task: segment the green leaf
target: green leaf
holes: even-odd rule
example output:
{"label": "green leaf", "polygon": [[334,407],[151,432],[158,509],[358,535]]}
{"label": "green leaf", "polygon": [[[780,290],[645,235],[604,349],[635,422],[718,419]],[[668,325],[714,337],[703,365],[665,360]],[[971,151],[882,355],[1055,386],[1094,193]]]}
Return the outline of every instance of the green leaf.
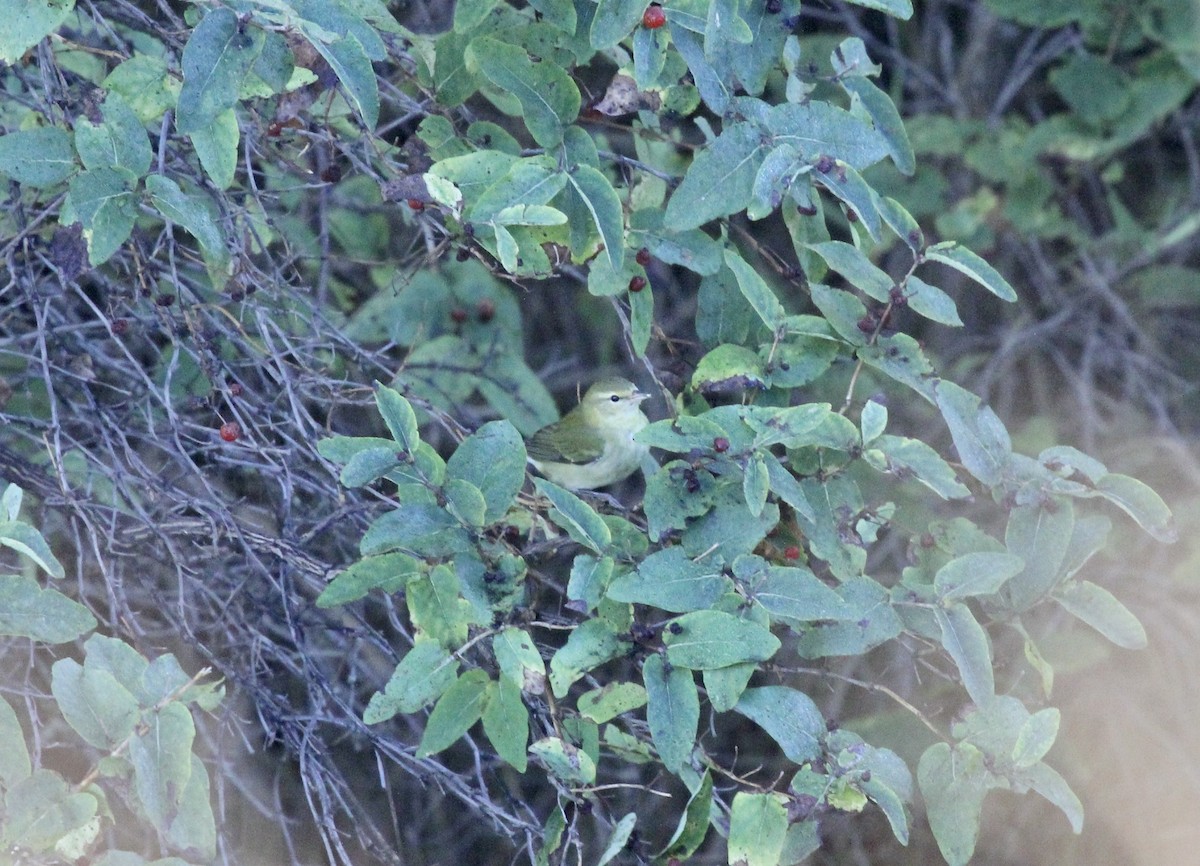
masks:
{"label": "green leaf", "polygon": [[775,740],[790,761],[799,764],[818,759],[823,751],[823,740],[827,730],[825,718],[812,700],[802,692],[785,686],[765,686],[748,689],[743,693],[734,710],[752,720]]}
{"label": "green leaf", "polygon": [[5,25],[0,31],[0,62],[11,65],[17,64],[25,53],[48,35],[52,33],[68,18],[75,8],[74,0],[9,0],[0,5]]}
{"label": "green leaf", "polygon": [[630,643],[628,636],[615,630],[612,625],[601,619],[593,619],[585,621],[573,630],[565,643],[553,656],[550,663],[550,682],[553,693],[558,699],[564,697],[572,684],[582,677],[585,673],[606,662],[622,655],[628,650]]}
{"label": "green leaf", "polygon": [[624,851],[636,824],[637,814],[631,812],[622,817],[611,833],[608,843],[597,862],[596,866],[604,866]]}
{"label": "green leaf", "polygon": [[732,582],[707,560],[693,561],[676,545],[651,554],[642,561],[635,572],[623,575],[612,581],[607,592],[608,597],[617,601],[648,605],[672,612],[685,612],[709,608],[732,587]]}
{"label": "green leaf", "polygon": [[663,223],[667,229],[678,231],[696,228],[713,219],[743,210],[752,200],[753,183],[765,153],[759,131],[753,123],[741,122],[728,125],[717,138],[695,157],[682,182],[669,201]]}
{"label": "green leaf", "polygon": [[736,344],[725,343],[716,347],[700,359],[692,376],[691,384],[694,389],[701,391],[711,390],[718,391],[757,389],[765,386],[765,371],[760,357],[752,350]]}
{"label": "green leaf", "polygon": [[772,454],[766,457],[760,452],[755,452],[747,462],[743,474],[743,494],[745,498],[747,507],[751,515],[757,518],[761,515],[766,505],[770,482],[767,465],[767,461],[778,462]]}
{"label": "green leaf", "polygon": [[980,825],[980,815],[989,780],[982,753],[971,744],[960,744],[954,747],[940,741],[931,746],[922,754],[918,766],[918,783],[926,803],[930,826],[942,855],[950,866],[966,866],[974,853]]}
{"label": "green leaf", "polygon": [[880,437],[886,428],[888,417],[886,406],[874,399],[869,399],[864,405],[860,415],[860,425],[862,432],[861,439],[864,447],[868,446]]}
{"label": "green leaf", "polygon": [[896,285],[888,274],[871,262],[863,252],[850,244],[839,241],[828,241],[823,243],[809,244],[809,248],[822,257],[831,269],[839,273],[854,286],[875,300],[886,303],[890,300],[890,291]]}
{"label": "green leaf", "polygon": [[630,247],[644,246],[653,258],[665,264],[681,266],[703,276],[714,275],[722,269],[723,258],[720,244],[701,230],[693,229],[680,232],[668,231],[662,227],[663,214],[658,208],[635,211],[630,217]]}
{"label": "green leaf", "polygon": [[1063,577],[1061,567],[1070,544],[1075,524],[1074,510],[1070,500],[1063,497],[1053,497],[1043,504],[1016,506],[1010,512],[1005,534],[1005,542],[1009,552],[1024,560],[1025,568],[1008,584],[1008,594],[1016,610],[1026,610],[1053,589]]}
{"label": "green leaf", "polygon": [[183,83],[177,106],[176,124],[180,134],[190,134],[204,129],[212,124],[218,116],[237,103],[242,83],[263,49],[265,38],[263,30],[240,22],[237,13],[226,7],[216,7],[209,11],[192,32],[182,56]]}
{"label": "green leaf", "polygon": [[703,610],[688,613],[675,619],[665,631],[663,640],[667,648],[667,658],[672,665],[695,670],[718,668],[749,661],[763,661],[771,658],[780,646],[780,642],[769,630],[758,624],[718,610]]}
{"label": "green leaf", "polygon": [[377,124],[380,107],[378,84],[367,50],[356,34],[348,32],[344,35],[331,41],[326,41],[321,30],[305,22],[300,22],[300,30],[328,63],[337,76],[348,97],[348,100],[360,117],[368,130],[373,130]]}
{"label": "green leaf", "polygon": [[381,555],[365,557],[349,566],[334,577],[317,598],[317,607],[330,608],[350,603],[364,597],[373,589],[380,589],[386,593],[398,592],[414,577],[424,571],[424,566],[415,559],[403,553],[390,553]]}
{"label": "green leaf", "polygon": [[410,404],[398,391],[376,383],[376,402],[381,415],[393,439],[404,450],[411,453],[415,450],[419,442],[419,433],[415,414]]}
{"label": "green leaf", "polygon": [[562,807],[556,802],[545,822],[543,834],[542,843],[537,852],[534,862],[534,866],[548,866],[550,856],[560,845],[563,832],[566,827],[566,818]]}
{"label": "green leaf", "polygon": [[474,40],[468,50],[468,56],[494,85],[515,96],[521,102],[526,126],[537,143],[543,147],[550,148],[560,144],[564,130],[578,115],[581,101],[578,89],[565,70],[550,62],[532,63],[524,48],[484,36]]}
{"label": "green leaf", "polygon": [[371,524],[360,542],[360,553],[365,556],[380,554],[399,549],[421,557],[446,557],[471,549],[471,538],[456,519],[446,508],[431,501],[407,504],[396,510],[384,513]]}
{"label": "green leaf", "polygon": [[96,620],[84,606],[53,589],[42,589],[33,578],[0,574],[0,634],[25,637],[35,641],[57,644],[71,641],[96,627]]}
{"label": "green leaf", "polygon": [[875,204],[875,193],[859,173],[847,163],[837,160],[827,172],[814,171],[814,180],[823,186],[851,209],[873,240],[877,242],[881,240],[881,220]]}
{"label": "green leaf", "polygon": [[904,283],[906,303],[913,311],[933,321],[960,328],[963,324],[959,316],[955,302],[947,293],[911,274]]}
{"label": "green leaf", "polygon": [[427,575],[419,577],[410,582],[407,588],[406,599],[411,619],[419,632],[437,640],[448,650],[455,650],[466,641],[472,617],[469,603],[460,595],[461,583],[454,569],[444,564],[434,567]]}
{"label": "green leaf", "polygon": [[[767,116],[767,126],[774,135],[775,145],[790,143],[808,162],[815,163],[822,157],[828,157],[845,164],[848,172],[867,168],[888,154],[887,144],[879,133],[867,122],[829,103],[815,100],[803,103],[782,103],[771,108]],[[824,175],[814,172],[815,178],[824,182]]]}
{"label": "green leaf", "polygon": [[139,705],[133,694],[108,671],[83,666],[72,659],[62,659],[53,664],[51,689],[65,719],[85,741],[99,749],[111,751],[129,737],[139,720]]}
{"label": "green leaf", "polygon": [[678,774],[690,760],[699,721],[699,698],[692,671],[677,667],[668,667],[660,654],[648,656],[643,666],[643,675],[647,696],[647,721],[652,739],[664,766],[668,771]]}
{"label": "green leaf", "polygon": [[448,748],[467,732],[483,715],[490,679],[485,671],[473,669],[465,672],[442,694],[430,715],[424,733],[416,751],[416,758],[427,757]]}
{"label": "green leaf", "polygon": [[50,849],[64,836],[88,823],[97,812],[97,800],[93,794],[84,792],[73,793],[63,778],[56,772],[40,768],[6,791],[5,802],[6,807],[4,835],[6,845],[35,852]]}
{"label": "green leaf", "polygon": [[75,176],[70,183],[68,201],[77,219],[82,225],[89,252],[89,262],[93,265],[102,264],[114,254],[131,234],[137,211],[132,189],[137,179],[126,170],[117,168],[101,168],[82,172]]}
{"label": "green leaf", "polygon": [[484,22],[497,4],[497,0],[458,0],[454,9],[453,22],[454,30],[463,33],[468,33],[476,28]]}
{"label": "green leaf", "polygon": [[411,649],[397,665],[384,689],[372,695],[362,717],[366,724],[376,724],[391,718],[397,713],[411,713],[416,712],[439,698],[456,679],[458,663],[437,640],[418,638]]}
{"label": "green leaf", "polygon": [[887,590],[871,578],[863,576],[850,579],[835,588],[851,613],[846,619],[829,623],[817,623],[804,630],[797,644],[797,652],[806,658],[859,655],[899,635],[904,625],[893,607]]}
{"label": "green leaf", "polygon": [[120,64],[103,80],[103,88],[121,96],[143,124],[148,124],[161,118],[166,111],[176,106],[181,84],[177,78],[169,74],[167,65],[161,57],[138,53]]}
{"label": "green leaf", "polygon": [[603,51],[614,47],[633,31],[634,27],[640,24],[645,7],[627,0],[598,0],[596,11],[590,27],[589,38],[591,47],[599,51]]}
{"label": "green leaf", "polygon": [[32,768],[23,730],[15,713],[8,701],[0,696],[0,789],[10,789],[30,775]]}
{"label": "green leaf", "polygon": [[0,137],[0,172],[20,183],[39,188],[52,186],[70,177],[78,168],[75,158],[75,152],[70,135],[60,127],[45,127],[9,133]]}
{"label": "green leaf", "polygon": [[576,703],[577,709],[583,717],[599,724],[606,722],[619,715],[637,709],[646,704],[647,696],[645,688],[637,683],[627,682],[617,682],[608,684],[580,695]]}
{"label": "green leaf", "polygon": [[739,791],[733,798],[729,829],[728,854],[730,864],[744,863],[748,866],[778,866],[789,822],[782,795],[774,793],[750,793]]}
{"label": "green leaf", "polygon": [[935,390],[937,404],[947,424],[962,463],[971,474],[986,485],[997,486],[1008,473],[1012,458],[1011,440],[1002,422],[989,407],[981,405],[978,397],[953,383],[943,380],[937,383]]}
{"label": "green leaf", "polygon": [[672,42],[686,63],[701,97],[714,114],[723,116],[732,98],[731,84],[721,71],[717,70],[707,57],[702,42],[695,34],[704,32],[705,19],[682,11],[673,6],[668,6],[665,10],[669,22]]}
{"label": "green leaf", "polygon": [[121,97],[115,94],[108,94],[101,109],[102,123],[94,124],[85,116],[77,117],[75,124],[75,146],[86,169],[109,167],[124,168],[138,176],[144,175],[149,169],[153,155],[146,131],[139,119]]}
{"label": "green leaf", "polygon": [[843,475],[835,475],[823,481],[813,478],[804,478],[799,482],[807,500],[811,505],[812,519],[797,512],[797,520],[814,555],[828,563],[834,575],[843,582],[863,574],[866,563],[866,552],[864,544],[846,538],[842,525],[845,515],[858,514],[864,507],[860,490],[853,480]]}
{"label": "green leaf", "polygon": [[178,804],[192,773],[192,745],[195,735],[195,727],[191,714],[185,706],[175,701],[147,714],[143,719],[143,727],[129,742],[128,755],[134,770],[135,790],[148,818],[159,830],[166,831],[177,813]]}
{"label": "green leaf", "polygon": [[796,623],[829,620],[844,620],[854,617],[855,612],[847,606],[839,594],[820,580],[807,568],[769,565],[757,556],[742,556],[734,562],[734,572],[744,587],[745,594],[758,603],[773,617],[792,621]]}
{"label": "green leaf", "polygon": [[1040,762],[1052,746],[1058,734],[1062,714],[1057,708],[1047,707],[1030,716],[1022,727],[1012,752],[1013,765],[1020,769],[1027,769]]}
{"label": "green leaf", "polygon": [[1007,301],[1017,301],[1016,291],[1011,286],[993,267],[975,253],[953,241],[946,241],[928,247],[925,252],[926,258],[949,266],[965,274],[996,296]]}
{"label": "green leaf", "polygon": [[507,678],[502,678],[497,682],[489,683],[486,707],[482,716],[483,730],[501,759],[521,773],[525,772],[527,761],[526,747],[529,736],[529,713],[522,700],[520,686]]}
{"label": "green leaf", "polygon": [[563,488],[544,479],[536,478],[534,484],[539,493],[549,499],[553,507],[549,515],[551,520],[567,531],[572,539],[598,553],[602,553],[611,541],[611,532],[598,513],[581,499]]}
{"label": "green leaf", "polygon": [[[191,770],[186,784],[179,798],[177,812],[166,833],[166,840],[172,848],[183,851],[196,852],[197,859],[208,861],[215,859],[216,837],[216,825],[210,801],[210,786],[208,774],[204,763],[194,754],[190,756]],[[154,862],[155,866],[184,866],[186,861],[168,862],[178,858],[165,858]]]}
{"label": "green leaf", "polygon": [[494,421],[486,424],[461,443],[447,462],[448,477],[461,479],[471,483],[481,491],[487,506],[484,520],[486,525],[499,520],[508,510],[524,482],[526,459],[524,443],[518,431],[507,421]]}
{"label": "green leaf", "polygon": [[529,752],[544,764],[549,772],[565,784],[573,786],[594,784],[596,775],[596,767],[592,758],[583,750],[557,737],[546,737],[532,744],[529,748]]}
{"label": "green leaf", "polygon": [[1074,834],[1081,834],[1083,823],[1083,807],[1077,796],[1058,772],[1044,763],[1038,763],[1026,769],[1019,778],[1034,790],[1062,811],[1070,823]]}
{"label": "green leaf", "polygon": [[219,114],[210,125],[191,133],[190,137],[197,156],[205,172],[216,187],[221,190],[226,190],[232,185],[238,166],[240,131],[235,110],[231,108]]}
{"label": "green leaf", "polygon": [[1159,496],[1149,487],[1136,479],[1122,474],[1110,473],[1097,481],[1095,487],[1098,493],[1121,508],[1155,539],[1167,543],[1172,543],[1178,538],[1170,510]]}
{"label": "green leaf", "polygon": [[974,596],[995,594],[1012,576],[1020,573],[1025,566],[1025,560],[1018,556],[1003,553],[987,552],[972,552],[951,560],[938,570],[935,576],[934,585],[938,597],[942,602],[959,600]]}
{"label": "green leaf", "polygon": [[[53,554],[41,533],[33,527],[17,520],[0,521],[0,545],[14,550],[28,557],[53,577],[61,579],[65,574],[63,567]],[[10,484],[9,490],[14,489]]]}
{"label": "green leaf", "polygon": [[567,587],[568,600],[578,603],[586,613],[594,610],[604,596],[613,574],[615,562],[611,556],[596,557],[581,553],[575,557]]}
{"label": "green leaf", "polygon": [[995,687],[990,648],[985,631],[965,604],[955,602],[943,607],[934,608],[934,612],[942,632],[941,641],[943,646],[959,668],[964,687],[976,705],[984,707],[995,697]]}
{"label": "green leaf", "polygon": [[814,518],[814,512],[801,484],[789,470],[782,465],[778,459],[772,456],[766,460],[766,464],[771,490],[782,500],[794,509],[802,518],[811,522]]}
{"label": "green leaf", "polygon": [[691,795],[674,833],[664,849],[656,855],[655,862],[666,862],[674,859],[684,861],[691,857],[703,842],[709,827],[713,788],[711,774],[706,770]]}
{"label": "green leaf", "polygon": [[783,307],[772,290],[758,273],[734,249],[730,248],[725,250],[724,258],[727,266],[734,275],[742,295],[754,310],[763,323],[771,332],[775,332],[783,325],[786,315]]}
{"label": "green leaf", "polygon": [[1141,649],[1146,647],[1148,642],[1145,630],[1135,615],[1107,590],[1088,581],[1072,581],[1060,587],[1053,597],[1066,610],[1095,629],[1115,644],[1127,649]]}
{"label": "green leaf", "polygon": [[204,199],[197,194],[185,194],[172,179],[156,174],[146,178],[146,188],[154,205],[165,218],[183,227],[199,242],[215,286],[220,286],[227,277],[231,258],[223,236]]}
{"label": "green leaf", "polygon": [[903,175],[911,176],[916,169],[915,155],[897,108],[888,94],[866,78],[859,76],[841,76],[837,81],[852,97],[852,107],[860,107],[872,120],[876,129],[885,142],[890,156],[898,171]]}
{"label": "green leaf", "polygon": [[582,200],[604,243],[605,256],[613,270],[620,270],[624,262],[624,219],[621,201],[609,180],[595,168],[587,165],[575,165],[567,174],[567,179]]}
{"label": "green leaf", "polygon": [[507,627],[492,638],[493,649],[502,677],[510,680],[524,692],[539,694],[544,690],[545,666],[541,656],[528,633],[516,627]]}
{"label": "green leaf", "polygon": [[846,1],[870,9],[878,10],[903,20],[908,20],[913,14],[912,0],[848,0]]}

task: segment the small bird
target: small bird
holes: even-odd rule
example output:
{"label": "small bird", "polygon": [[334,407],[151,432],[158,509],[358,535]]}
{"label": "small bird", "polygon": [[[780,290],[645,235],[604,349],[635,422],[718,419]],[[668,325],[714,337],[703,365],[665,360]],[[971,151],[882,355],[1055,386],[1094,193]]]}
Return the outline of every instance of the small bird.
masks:
{"label": "small bird", "polygon": [[633,441],[633,435],[649,423],[639,404],[650,395],[641,391],[632,383],[620,377],[608,377],[598,381],[589,388],[580,403],[560,420],[538,430],[526,443],[529,462],[550,481],[572,490],[591,490],[619,482],[637,470],[648,456],[649,448]]}

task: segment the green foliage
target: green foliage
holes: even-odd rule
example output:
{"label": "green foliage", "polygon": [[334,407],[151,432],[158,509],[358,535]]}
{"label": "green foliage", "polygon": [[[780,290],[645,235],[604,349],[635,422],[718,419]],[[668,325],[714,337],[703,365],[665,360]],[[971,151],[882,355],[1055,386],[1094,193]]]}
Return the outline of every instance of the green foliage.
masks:
{"label": "green foliage", "polygon": [[[24,206],[43,208],[49,225],[80,227],[89,265],[132,274],[146,238],[185,232],[183,268],[197,309],[240,287],[265,248],[282,244],[333,299],[314,313],[302,303],[272,300],[277,327],[197,355],[164,349],[158,383],[168,398],[211,391],[218,357],[269,352],[256,343],[305,333],[307,317],[337,319],[347,340],[395,349],[394,366],[368,364],[353,344],[320,349],[332,375],[375,383],[378,416],[315,445],[346,487],[384,498],[361,537],[358,559],[327,582],[315,605],[332,609],[380,592],[400,597],[405,648],[361,712],[371,726],[414,715],[413,760],[451,773],[449,753],[481,729],[489,756],[555,790],[534,863],[566,862],[587,835],[567,830],[563,802],[604,800],[628,763],[671,773],[690,793],[658,861],[692,857],[717,828],[733,864],[793,864],[813,852],[826,817],[878,809],[901,845],[909,841],[915,777],[936,842],[951,865],[971,860],[988,791],[1037,792],[1080,827],[1081,807],[1065,780],[1043,761],[1059,730],[1038,642],[1048,616],[1066,612],[1122,648],[1145,645],[1145,630],[1119,599],[1081,573],[1108,540],[1112,505],[1160,542],[1174,539],[1170,510],[1148,486],[1068,447],[1022,455],[997,411],[941,372],[916,333],[963,325],[962,309],[1020,299],[1001,271],[956,239],[928,241],[921,223],[987,248],[995,215],[1042,241],[1063,239],[1065,221],[1047,218],[1048,161],[1108,161],[1191,93],[1197,53],[1169,24],[1185,14],[1170,4],[1138,20],[1133,44],[1102,51],[1099,0],[1065,13],[1019,0],[990,0],[998,14],[1040,25],[1078,22],[1084,45],[1059,60],[1047,78],[1066,110],[1043,121],[906,125],[862,39],[801,39],[785,23],[801,4],[684,0],[665,5],[666,27],[643,27],[642,7],[625,2],[462,0],[442,33],[401,28],[382,3],[290,1],[190,7],[178,47],[153,41],[92,76],[96,104],[52,116],[18,100],[1,109],[0,166]],[[525,436],[558,417],[554,401],[523,355],[526,322],[508,281],[568,304],[608,303],[633,357],[662,379],[662,354],[698,338],[668,417],[637,434],[665,458],[646,478],[642,508],[618,511],[541,479],[526,487]],[[50,690],[61,717],[123,783],[134,813],[155,828],[167,848],[211,856],[215,832],[189,702],[209,709],[216,693],[187,679],[171,655],[148,661],[123,642],[93,634],[82,658],[56,661]],[[831,658],[861,657],[884,647],[920,653],[933,671],[917,702],[897,698],[936,738],[914,765],[827,720],[800,680]],[[107,812],[103,784],[75,785],[32,762],[13,707],[0,701],[0,731],[19,745],[0,752],[6,843],[38,852],[95,838]],[[66,643],[96,628],[86,607],[26,575],[0,577],[0,633]],[[281,164],[299,160],[309,146],[265,150],[292,122],[322,126],[321,160],[336,152],[359,176],[314,171],[335,201],[315,233]],[[0,58],[13,63],[62,25],[72,4],[40,2],[0,39]],[[942,214],[935,159],[952,153],[991,185],[984,195]],[[19,496],[6,493],[0,540],[56,576],[64,572],[40,535],[18,520]],[[766,744],[778,773],[743,777],[721,738],[726,725]],[[694,320],[656,305],[654,282],[667,267],[697,285]],[[398,277],[390,266],[396,226],[414,230],[433,265]],[[604,833],[601,866],[632,844],[636,811]],[[797,264],[782,264],[746,228],[751,222],[784,235]],[[279,212],[230,211],[231,198],[262,188],[281,203]],[[362,284],[321,271],[332,245],[361,266]],[[907,0],[862,0],[859,5],[906,20],[914,10]],[[1131,219],[1104,242],[1133,249],[1145,235]],[[581,86],[608,78],[608,92],[584,115]],[[376,68],[402,57],[402,74],[381,89]]]}
{"label": "green foliage", "polygon": [[[189,705],[212,712],[222,699],[222,687],[200,682],[207,671],[190,678],[170,653],[148,660],[125,642],[93,633],[83,644],[83,662],[64,656],[53,664],[49,690],[52,697],[27,724],[47,725],[58,716],[87,747],[91,769],[74,785],[60,772],[41,765],[42,752],[31,752],[31,742],[12,704],[0,696],[0,791],[6,807],[0,815],[0,842],[6,851],[76,861],[93,849],[115,820],[113,810],[120,801],[156,835],[162,848],[183,853],[189,862],[206,862],[216,855],[216,829],[206,768],[193,751],[195,727]],[[34,578],[0,574],[0,634],[22,636],[36,643],[66,644],[95,629],[96,621],[87,608],[53,588],[40,588]],[[7,520],[0,525],[0,541],[28,555],[41,567],[61,578],[63,571],[38,530],[20,521],[21,489],[9,484],[2,499]],[[144,863],[139,855],[127,853],[128,863]]]}

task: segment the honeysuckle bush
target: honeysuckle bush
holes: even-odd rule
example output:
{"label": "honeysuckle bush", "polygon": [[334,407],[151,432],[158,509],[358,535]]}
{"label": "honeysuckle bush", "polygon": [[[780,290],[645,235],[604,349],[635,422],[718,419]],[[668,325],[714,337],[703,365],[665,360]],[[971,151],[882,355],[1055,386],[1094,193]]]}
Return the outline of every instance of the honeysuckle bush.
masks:
{"label": "honeysuckle bush", "polygon": [[[409,774],[432,776],[527,847],[535,864],[633,855],[665,862],[703,854],[761,866],[800,862],[843,815],[881,815],[900,844],[926,820],[947,863],[971,860],[988,791],[1033,792],[1059,808],[1078,832],[1083,806],[1045,758],[1060,728],[1042,642],[1068,616],[1126,649],[1146,643],[1139,621],[1085,570],[1119,518],[1162,540],[1172,539],[1171,514],[1150,488],[1068,445],[1020,455],[995,411],[942,374],[914,334],[962,325],[957,301],[987,309],[1018,297],[1005,277],[964,244],[928,238],[897,184],[888,196],[877,179],[921,170],[885,77],[862,39],[841,32],[808,39],[796,0],[683,0],[662,5],[663,26],[638,3],[542,0],[520,7],[488,0],[460,1],[446,26],[425,34],[401,26],[381,2],[192,4],[161,28],[130,4],[97,5],[116,23],[44,2],[0,38],[9,84],[28,97],[1,105],[0,167],[22,207],[0,216],[15,229],[6,253],[27,272],[75,286],[106,343],[120,345],[132,318],[148,332],[124,389],[150,395],[138,419],[154,434],[121,448],[74,430],[82,454],[120,455],[161,447],[160,459],[193,472],[221,465],[246,493],[282,477],[274,507],[289,526],[328,499],[310,443],[361,496],[347,523],[362,556],[325,584],[316,604],[334,609],[382,596],[397,660],[374,682],[355,681],[324,713],[359,712],[374,746]],[[637,495],[614,504],[528,478],[522,437],[557,417],[555,402],[521,349],[539,337],[507,282],[601,314],[639,376],[663,398],[642,438],[662,459]],[[885,697],[923,736],[916,750],[863,739],[868,719],[839,717],[826,697],[830,683]],[[71,319],[27,285],[36,329],[52,324],[75,355],[63,360],[80,390],[134,354],[73,344]],[[97,478],[93,460],[66,452],[53,466],[126,519],[149,513],[153,497]],[[339,436],[312,421],[313,404],[351,395],[338,381],[373,381],[380,425],[356,417]],[[199,443],[208,400],[237,414],[249,445],[230,459]],[[47,375],[13,397],[12,415],[42,421],[60,400]],[[39,96],[24,63],[93,89],[68,106]],[[392,258],[398,239],[423,249],[423,263],[398,279]],[[244,532],[242,542],[300,568],[295,548]],[[125,400],[105,395],[89,404],[110,438]],[[860,4],[903,20],[913,11],[905,0]],[[306,524],[308,540],[339,525],[333,515]],[[290,291],[288,279],[315,285],[312,296]],[[29,240],[53,227],[44,250]],[[837,668],[856,658],[864,675]]]}

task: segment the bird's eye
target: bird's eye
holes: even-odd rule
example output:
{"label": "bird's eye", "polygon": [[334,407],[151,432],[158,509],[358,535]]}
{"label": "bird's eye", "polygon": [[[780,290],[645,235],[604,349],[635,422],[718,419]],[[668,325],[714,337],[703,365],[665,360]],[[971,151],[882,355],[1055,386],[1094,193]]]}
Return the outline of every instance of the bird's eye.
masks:
{"label": "bird's eye", "polygon": [[616,394],[612,394],[610,398],[611,402],[616,403],[620,401],[620,396]]}

